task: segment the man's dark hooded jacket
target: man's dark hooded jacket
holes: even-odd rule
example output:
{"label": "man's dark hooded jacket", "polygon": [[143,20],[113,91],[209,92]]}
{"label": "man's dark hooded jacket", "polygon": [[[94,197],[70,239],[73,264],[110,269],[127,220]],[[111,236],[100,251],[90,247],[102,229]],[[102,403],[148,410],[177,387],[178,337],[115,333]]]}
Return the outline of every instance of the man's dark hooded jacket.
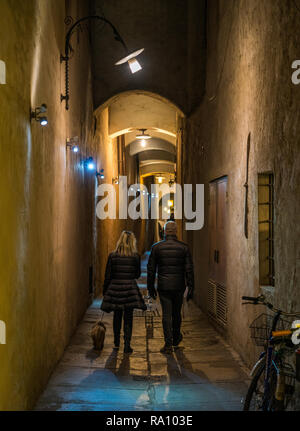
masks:
{"label": "man's dark hooded jacket", "polygon": [[165,239],[153,245],[149,259],[147,268],[148,272],[147,283],[147,287],[150,295],[155,294],[155,278],[156,270],[158,273],[158,292],[166,293],[170,293],[174,292],[183,293],[186,287],[188,287],[190,297],[192,297],[194,288],[194,275],[192,258],[187,245],[177,239],[176,235],[167,235]]}

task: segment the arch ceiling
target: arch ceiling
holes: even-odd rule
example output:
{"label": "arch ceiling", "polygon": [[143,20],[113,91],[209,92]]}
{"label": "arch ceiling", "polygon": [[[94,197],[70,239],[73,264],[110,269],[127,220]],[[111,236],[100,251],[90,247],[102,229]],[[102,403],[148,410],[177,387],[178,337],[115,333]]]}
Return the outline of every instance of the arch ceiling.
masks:
{"label": "arch ceiling", "polygon": [[174,144],[164,139],[158,138],[153,138],[146,141],[144,147],[142,141],[140,140],[134,140],[130,145],[130,155],[134,155],[142,152],[146,152],[152,150],[156,150],[170,153],[175,155],[176,153],[176,148]]}
{"label": "arch ceiling", "polygon": [[139,160],[140,162],[148,160],[164,160],[169,161],[175,163],[175,155],[165,151],[149,150],[150,151],[146,151],[139,153]]}
{"label": "arch ceiling", "polygon": [[[160,172],[173,173],[175,168],[176,143],[178,124],[178,117],[184,117],[182,111],[172,103],[165,99],[159,96],[148,92],[134,91],[122,93],[113,97],[95,111],[96,113],[106,108],[108,109],[108,135],[112,139],[122,135],[125,135],[125,145],[130,147],[130,156],[140,155],[140,171],[141,175]],[[139,129],[146,129],[146,133],[151,135],[151,139],[146,140],[146,145],[143,146],[142,141],[135,139]]]}
{"label": "arch ceiling", "polygon": [[96,112],[108,107],[109,111],[109,135],[113,137],[141,128],[151,129],[168,134],[174,137],[177,131],[177,115],[184,117],[182,111],[171,102],[155,94],[149,92],[134,91],[130,92],[125,92],[113,97],[97,109]]}
{"label": "arch ceiling", "polygon": [[147,162],[141,162],[140,165],[140,174],[143,176],[153,174],[158,174],[167,173],[174,174],[175,170],[175,163],[168,162],[155,160],[150,160]]}

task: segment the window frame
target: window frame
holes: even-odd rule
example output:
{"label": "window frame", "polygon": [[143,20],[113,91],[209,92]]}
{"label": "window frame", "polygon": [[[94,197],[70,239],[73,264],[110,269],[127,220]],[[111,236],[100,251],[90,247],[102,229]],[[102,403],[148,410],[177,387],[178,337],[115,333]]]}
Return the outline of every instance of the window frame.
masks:
{"label": "window frame", "polygon": [[[274,172],[270,171],[259,172],[257,177],[258,209],[257,219],[258,223],[258,247],[259,269],[259,284],[261,288],[275,288],[276,281],[275,278],[275,222],[274,197],[274,191],[275,179]],[[268,234],[267,239],[262,239],[262,232],[260,228],[261,225],[268,225]],[[268,207],[268,219],[262,219],[260,207]],[[266,259],[269,261],[268,268],[268,273],[264,275],[262,269],[263,263]],[[262,194],[265,195],[265,193],[261,193],[261,189],[268,187],[268,198],[263,200],[260,199]],[[268,253],[263,253],[263,248],[261,243],[267,240],[269,244],[268,249]],[[264,177],[267,181],[266,183],[259,181]],[[267,277],[268,282],[265,281]]]}

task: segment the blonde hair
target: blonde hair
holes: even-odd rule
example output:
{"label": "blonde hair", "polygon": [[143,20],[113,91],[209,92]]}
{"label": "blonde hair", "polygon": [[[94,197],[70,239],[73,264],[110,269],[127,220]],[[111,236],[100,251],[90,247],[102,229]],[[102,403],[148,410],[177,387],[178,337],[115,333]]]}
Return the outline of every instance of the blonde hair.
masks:
{"label": "blonde hair", "polygon": [[115,253],[117,253],[122,256],[131,256],[137,253],[136,239],[134,233],[130,231],[123,231],[118,241],[116,246]]}

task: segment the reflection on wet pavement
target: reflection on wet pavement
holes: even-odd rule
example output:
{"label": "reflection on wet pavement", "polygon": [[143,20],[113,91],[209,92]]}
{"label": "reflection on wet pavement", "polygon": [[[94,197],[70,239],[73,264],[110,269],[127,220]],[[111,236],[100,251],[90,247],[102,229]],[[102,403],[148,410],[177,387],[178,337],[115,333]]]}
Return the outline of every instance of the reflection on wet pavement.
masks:
{"label": "reflection on wet pavement", "polygon": [[[184,338],[182,342],[172,355],[162,355],[159,351],[164,344],[159,305],[153,319],[152,328],[146,328],[145,317],[140,313],[135,313],[132,344],[134,351],[131,355],[123,354],[123,342],[118,350],[113,350],[112,314],[105,314],[103,320],[107,328],[104,350],[99,354],[93,350],[89,332],[95,321],[100,318],[99,299],[90,307],[50,380],[36,407],[36,410],[115,411],[138,410],[168,411],[201,410],[242,410],[241,400],[245,395],[249,380],[241,363],[210,324],[205,315],[192,303],[184,303],[184,316],[182,330]],[[145,271],[140,280],[139,286],[145,287]]]}

